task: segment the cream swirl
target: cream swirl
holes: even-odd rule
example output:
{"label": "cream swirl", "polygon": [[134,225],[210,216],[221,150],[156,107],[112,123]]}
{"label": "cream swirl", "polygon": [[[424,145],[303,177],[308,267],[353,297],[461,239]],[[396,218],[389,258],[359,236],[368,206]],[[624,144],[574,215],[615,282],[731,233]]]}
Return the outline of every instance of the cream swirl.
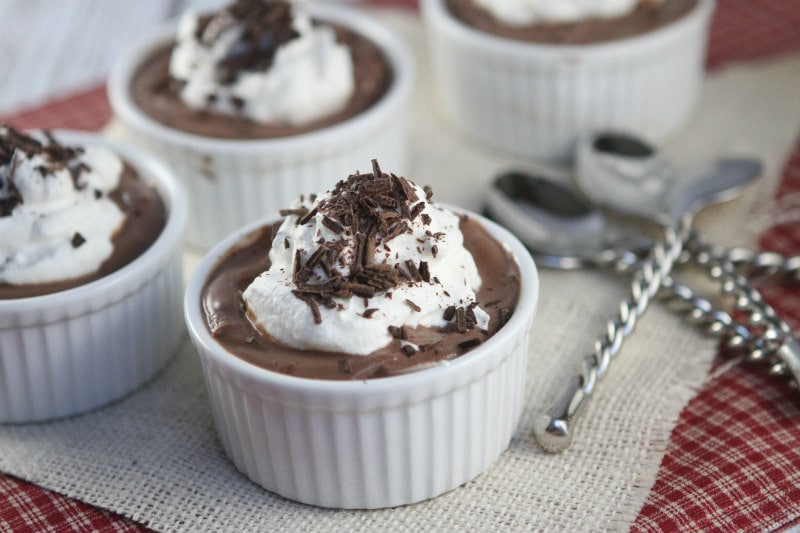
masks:
{"label": "cream swirl", "polygon": [[258,328],[279,342],[295,348],[367,355],[398,338],[411,352],[417,348],[404,342],[404,328],[421,326],[487,329],[489,317],[476,303],[476,291],[480,288],[481,279],[472,256],[464,246],[459,216],[431,202],[428,192],[404,178],[383,174],[374,161],[374,173],[352,175],[321,197],[302,199],[284,213],[286,217],[274,237],[270,254],[271,267],[255,279],[243,293],[248,315]]}
{"label": "cream swirl", "polygon": [[0,127],[0,282],[14,285],[44,283],[69,279],[89,274],[97,270],[113,251],[112,237],[124,221],[125,215],[108,195],[118,185],[123,165],[119,157],[107,149],[96,147],[65,147],[47,134],[37,137],[25,135],[9,127]]}
{"label": "cream swirl", "polygon": [[639,3],[652,4],[659,4],[664,0],[472,0],[476,4],[485,9],[499,21],[513,26],[554,23],[570,23],[592,18],[610,18],[623,16],[633,11]]}
{"label": "cream swirl", "polygon": [[355,90],[352,57],[348,47],[338,43],[332,26],[312,24],[310,17],[296,4],[280,0],[238,0],[212,16],[187,12],[180,21],[169,69],[182,101],[191,108],[244,116],[256,122],[301,125],[329,115],[344,108]]}

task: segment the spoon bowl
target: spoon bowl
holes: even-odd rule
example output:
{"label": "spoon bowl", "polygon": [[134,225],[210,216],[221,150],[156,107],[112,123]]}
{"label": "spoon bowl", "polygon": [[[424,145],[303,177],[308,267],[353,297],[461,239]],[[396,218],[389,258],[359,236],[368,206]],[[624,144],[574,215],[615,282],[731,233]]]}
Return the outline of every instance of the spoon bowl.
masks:
{"label": "spoon bowl", "polygon": [[566,186],[545,171],[530,173],[523,171],[508,171],[497,177],[487,195],[486,211],[489,216],[515,233],[530,250],[538,264],[545,267],[563,269],[572,269],[590,266],[626,251],[642,252],[649,248],[649,240],[638,230],[611,220],[600,210],[574,190]]}
{"label": "spoon bowl", "polygon": [[686,217],[690,219],[704,207],[734,198],[761,173],[762,167],[758,160],[743,158],[722,158],[697,168],[679,173],[667,157],[643,139],[624,132],[603,131],[581,137],[575,152],[575,181],[578,189],[594,203],[624,214],[639,216],[674,228]]}

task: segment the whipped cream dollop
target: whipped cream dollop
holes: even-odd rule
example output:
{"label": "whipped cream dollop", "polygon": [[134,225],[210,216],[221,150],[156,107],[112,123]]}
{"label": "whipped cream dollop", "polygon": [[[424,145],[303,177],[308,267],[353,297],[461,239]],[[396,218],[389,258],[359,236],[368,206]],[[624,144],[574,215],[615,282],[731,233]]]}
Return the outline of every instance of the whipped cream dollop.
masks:
{"label": "whipped cream dollop", "polygon": [[302,6],[281,0],[238,0],[216,14],[203,16],[188,11],[180,21],[169,67],[169,73],[182,101],[190,108],[246,117],[257,122],[301,125],[327,116],[344,108],[355,90],[352,55],[348,47],[337,42],[334,29],[326,25],[314,25]]}
{"label": "whipped cream dollop", "polygon": [[282,213],[286,217],[275,234],[269,254],[271,266],[249,285],[243,294],[248,315],[254,325],[277,341],[294,348],[366,355],[398,339],[406,352],[412,353],[419,348],[406,341],[406,329],[420,326],[450,328],[460,331],[470,328],[487,329],[490,316],[475,302],[482,281],[471,253],[464,247],[459,216],[432,203],[430,191],[396,175],[383,173],[373,160],[373,173],[353,174],[321,197],[301,199]]}
{"label": "whipped cream dollop", "polygon": [[623,16],[633,11],[640,3],[658,5],[664,0],[472,0],[475,4],[480,6],[490,13],[498,20],[509,25],[523,25],[557,23],[570,23],[592,18],[611,18]]}
{"label": "whipped cream dollop", "polygon": [[8,126],[0,126],[0,283],[15,285],[44,283],[69,279],[93,273],[113,252],[112,236],[124,222],[125,215],[108,194],[117,187],[123,167],[122,160],[111,151],[98,147],[68,147],[57,142],[51,135],[44,133],[36,137],[23,134]]}

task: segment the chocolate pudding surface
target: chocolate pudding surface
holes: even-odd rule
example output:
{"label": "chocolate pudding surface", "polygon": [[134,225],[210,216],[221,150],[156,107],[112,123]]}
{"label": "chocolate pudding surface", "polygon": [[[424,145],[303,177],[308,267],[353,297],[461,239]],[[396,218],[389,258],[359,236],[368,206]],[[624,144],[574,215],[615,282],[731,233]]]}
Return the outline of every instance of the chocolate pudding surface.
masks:
{"label": "chocolate pudding surface", "polygon": [[166,225],[166,208],[159,194],[153,187],[141,180],[133,167],[125,162],[119,185],[108,195],[127,215],[123,225],[112,238],[113,254],[93,273],[79,277],[61,281],[33,284],[15,285],[0,283],[0,300],[30,297],[54,293],[76,287],[101,278],[127,265],[143,253],[154,243]]}
{"label": "chocolate pudding surface", "polygon": [[344,109],[329,116],[301,126],[272,123],[258,123],[247,118],[193,109],[185,105],[170,86],[169,65],[172,44],[165,45],[144,61],[133,77],[130,89],[133,100],[140,109],[156,121],[172,128],[207,137],[227,139],[263,139],[283,137],[314,131],[343,121],[360,113],[376,103],[387,91],[392,81],[393,75],[389,64],[378,47],[368,39],[349,29],[334,25],[338,41],[347,45],[352,52],[355,80],[355,91]]}
{"label": "chocolate pudding surface", "polygon": [[[246,237],[216,265],[210,274],[202,293],[201,309],[211,335],[230,353],[254,365],[268,370],[305,378],[333,380],[358,380],[395,376],[423,369],[460,356],[492,336],[507,322],[518,301],[520,289],[520,275],[516,263],[508,252],[477,221],[463,216],[459,226],[464,236],[464,244],[473,256],[482,280],[481,288],[477,293],[477,302],[491,316],[488,331],[473,328],[461,333],[451,328],[446,331],[439,328],[406,328],[408,341],[420,346],[420,351],[409,355],[401,349],[401,341],[395,338],[386,346],[368,355],[298,350],[278,343],[258,330],[247,317],[241,293],[255,277],[270,267],[268,254],[272,239],[272,227],[260,228]],[[358,335],[357,331],[345,331],[342,335]]]}
{"label": "chocolate pudding surface", "polygon": [[516,40],[539,43],[560,44],[588,44],[611,41],[635,36],[648,32],[680,19],[697,6],[699,0],[665,0],[660,6],[652,7],[640,2],[636,9],[625,16],[612,18],[593,18],[574,23],[540,24],[521,26],[510,26],[497,20],[487,11],[470,0],[444,0],[447,8],[452,15],[466,24],[482,31],[499,36]]}

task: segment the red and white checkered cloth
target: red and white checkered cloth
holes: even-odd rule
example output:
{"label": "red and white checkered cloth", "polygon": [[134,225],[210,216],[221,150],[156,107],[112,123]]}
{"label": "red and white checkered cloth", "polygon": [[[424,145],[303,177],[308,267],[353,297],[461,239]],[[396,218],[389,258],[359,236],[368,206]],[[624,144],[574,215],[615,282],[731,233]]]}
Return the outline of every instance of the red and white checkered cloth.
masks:
{"label": "red and white checkered cloth", "polygon": [[[631,531],[754,531],[777,530],[800,525],[800,406],[797,394],[762,372],[736,365],[708,383],[686,407],[671,436],[656,482]],[[719,0],[712,29],[708,65],[713,69],[731,61],[754,60],[800,50],[800,5],[797,0]],[[148,532],[147,528],[124,518],[0,473],[0,531],[30,532],[49,531],[59,533],[78,531]],[[0,119],[21,128],[60,128],[100,130],[111,117],[104,87],[98,87]],[[766,299],[795,327],[800,327],[800,284],[792,286],[770,285],[763,290]],[[761,238],[761,248],[791,255],[800,254],[800,224],[773,227]],[[800,193],[800,139],[785,166],[778,197]],[[416,6],[415,0],[369,0],[369,4]]]}
{"label": "red and white checkered cloth", "polygon": [[[760,369],[740,365],[727,370],[706,385],[684,410],[672,434],[654,486],[633,527],[633,531],[767,531],[800,524],[800,395]],[[800,282],[790,285],[773,285],[762,288],[762,295],[795,330],[800,326]],[[761,239],[760,248],[789,255],[800,255],[800,223],[771,228]],[[778,198],[800,191],[800,139],[786,165],[777,194]],[[800,14],[796,14],[795,28],[800,28]]]}

